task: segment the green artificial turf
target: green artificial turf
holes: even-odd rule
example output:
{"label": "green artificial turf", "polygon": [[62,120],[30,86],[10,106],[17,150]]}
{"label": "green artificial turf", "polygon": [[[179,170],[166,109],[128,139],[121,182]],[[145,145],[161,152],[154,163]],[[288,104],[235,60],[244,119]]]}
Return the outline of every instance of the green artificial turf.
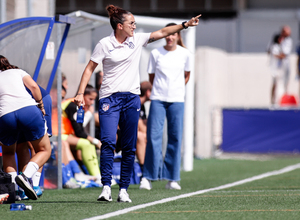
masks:
{"label": "green artificial turf", "polygon": [[[160,200],[162,199],[211,188],[234,182],[267,172],[280,169],[290,165],[300,163],[300,158],[275,158],[267,161],[227,160],[210,159],[194,161],[194,170],[191,172],[182,172],[180,184],[182,187],[182,191],[167,190],[164,188],[167,181],[158,181],[152,183],[153,188],[151,191],[139,189],[139,185],[130,185],[128,192],[133,203],[117,203],[118,189],[117,185],[112,187],[112,192],[113,202],[108,203],[104,202],[97,202],[97,198],[101,192],[101,188],[72,189],[54,190],[45,190],[42,197],[35,201],[31,200],[18,202],[33,206],[31,211],[9,211],[9,204],[4,204],[0,205],[0,220],[20,219],[24,220],[41,219],[70,219],[74,220],[94,217],[126,208]],[[152,219],[228,219],[232,220],[239,219],[299,219],[300,213],[300,169],[286,173],[269,177],[222,190],[214,191],[140,209],[121,215],[109,219]]]}

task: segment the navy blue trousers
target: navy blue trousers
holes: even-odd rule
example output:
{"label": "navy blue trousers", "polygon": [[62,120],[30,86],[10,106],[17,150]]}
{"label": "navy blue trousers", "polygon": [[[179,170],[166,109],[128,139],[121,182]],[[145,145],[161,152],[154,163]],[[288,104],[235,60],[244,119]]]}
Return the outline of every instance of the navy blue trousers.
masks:
{"label": "navy blue trousers", "polygon": [[119,188],[128,189],[130,182],[130,178],[132,173],[135,156],[139,115],[140,107],[141,105],[139,96],[129,92],[119,93],[115,93],[108,97],[100,99],[99,104],[100,139],[102,143],[100,161],[100,167],[102,178],[102,184],[111,186],[112,173],[114,156],[114,152],[116,145],[116,136],[118,125],[119,125],[120,132],[119,136],[121,145],[122,153],[121,171]]}

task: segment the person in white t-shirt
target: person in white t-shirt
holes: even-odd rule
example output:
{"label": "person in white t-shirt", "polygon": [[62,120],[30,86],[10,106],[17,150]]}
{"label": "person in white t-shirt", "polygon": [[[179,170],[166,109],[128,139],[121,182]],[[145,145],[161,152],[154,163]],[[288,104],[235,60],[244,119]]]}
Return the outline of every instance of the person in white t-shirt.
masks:
{"label": "person in white t-shirt", "polygon": [[[33,146],[36,153],[30,160],[23,173],[12,178],[25,192],[28,198],[36,200],[38,196],[32,186],[31,179],[38,169],[44,165],[51,155],[51,147],[49,138],[47,132],[47,126],[44,118],[45,112],[42,96],[39,86],[35,82],[28,73],[9,63],[8,59],[1,55],[0,56],[0,144],[2,145],[3,157],[5,158],[3,166],[4,171],[8,173],[14,173],[17,169],[15,159],[16,145],[20,134],[22,134],[26,141],[30,141]],[[27,92],[25,86],[31,91],[32,96]]]}
{"label": "person in white t-shirt", "polygon": [[[271,96],[271,104],[275,104],[283,95],[288,93],[288,85],[290,77],[290,55],[292,51],[292,46],[293,44],[291,36],[290,38],[291,32],[291,28],[287,25],[283,26],[279,35],[274,37],[273,41],[268,44],[267,52],[271,55],[271,60],[270,66],[271,64],[273,83],[272,81]],[[278,42],[273,42],[276,40]]]}
{"label": "person in white t-shirt", "polygon": [[288,91],[288,84],[290,76],[290,55],[292,52],[293,46],[293,42],[291,36],[291,29],[288,25],[284,25],[281,30],[281,32],[280,36],[282,39],[281,43],[280,44],[282,52],[281,57],[282,61],[282,65],[284,72],[284,93],[286,94]]}
{"label": "person in white t-shirt", "polygon": [[[282,56],[282,50],[280,44],[283,39],[279,34],[276,34],[273,39],[273,41],[269,48],[268,52],[270,56],[270,63],[272,80],[271,97],[271,104],[276,104],[278,96],[278,91],[277,86],[279,81],[279,84],[282,80],[283,82],[283,77]],[[282,88],[284,87],[282,86],[281,86]]]}
{"label": "person in white t-shirt", "polygon": [[[181,150],[181,145],[183,126],[185,87],[190,77],[191,59],[191,54],[183,45],[181,36],[179,31],[166,37],[166,45],[162,47],[153,50],[151,53],[148,66],[149,80],[153,85],[152,93],[150,97],[151,101],[147,126],[147,145],[143,173],[143,177],[140,184],[140,189],[146,189],[150,190],[152,188],[151,181],[161,179],[169,180],[166,186],[167,189],[174,189],[181,190],[181,186],[176,182],[180,180]],[[162,144],[164,121],[167,116],[168,139],[166,153],[164,159],[162,152]],[[177,25],[174,23],[170,23],[166,27]]]}
{"label": "person in white t-shirt", "polygon": [[147,44],[170,35],[190,26],[197,26],[199,22],[199,15],[181,24],[163,28],[157,31],[150,33],[135,33],[136,24],[134,16],[129,12],[119,7],[112,5],[106,7],[110,18],[110,21],[113,31],[111,35],[100,40],[96,46],[89,62],[86,67],[82,76],[77,96],[75,98],[75,102],[78,106],[84,104],[83,93],[86,86],[93,72],[100,62],[103,66],[103,80],[99,94],[99,111],[100,133],[100,139],[102,143],[100,161],[100,167],[101,171],[103,188],[102,192],[98,198],[98,201],[112,201],[110,187],[111,183],[114,154],[116,143],[116,136],[118,124],[120,128],[120,134],[118,137],[121,141],[122,155],[120,185],[120,189],[117,202],[131,202],[127,190],[129,186],[134,163],[137,137],[137,131],[139,116],[139,112],[141,107],[139,95],[140,91],[139,64],[142,48],[146,46]]}

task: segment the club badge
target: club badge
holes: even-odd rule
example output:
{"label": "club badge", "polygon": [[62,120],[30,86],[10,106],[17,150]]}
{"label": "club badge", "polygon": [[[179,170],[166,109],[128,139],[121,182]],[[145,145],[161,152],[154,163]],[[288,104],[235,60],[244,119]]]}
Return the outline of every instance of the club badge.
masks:
{"label": "club badge", "polygon": [[102,105],[102,110],[106,112],[109,108],[111,106],[109,104],[105,103]]}
{"label": "club badge", "polygon": [[131,42],[130,41],[128,45],[130,49],[134,49],[135,45]]}

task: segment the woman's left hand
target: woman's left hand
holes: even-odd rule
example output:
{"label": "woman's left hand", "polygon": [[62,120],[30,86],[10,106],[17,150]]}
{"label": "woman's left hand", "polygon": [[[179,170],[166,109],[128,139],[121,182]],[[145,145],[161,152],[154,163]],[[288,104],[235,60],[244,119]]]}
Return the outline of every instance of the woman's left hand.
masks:
{"label": "woman's left hand", "polygon": [[187,26],[197,26],[199,23],[199,17],[201,17],[201,14],[197,16],[192,18],[187,22],[186,23]]}

